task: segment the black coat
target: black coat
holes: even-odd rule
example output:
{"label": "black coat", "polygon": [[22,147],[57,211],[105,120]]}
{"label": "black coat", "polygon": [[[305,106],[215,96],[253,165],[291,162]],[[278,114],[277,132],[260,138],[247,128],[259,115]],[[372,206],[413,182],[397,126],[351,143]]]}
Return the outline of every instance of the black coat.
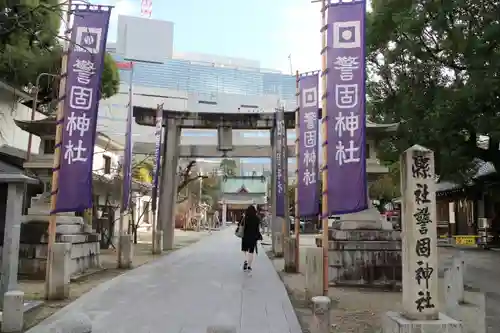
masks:
{"label": "black coat", "polygon": [[[261,234],[260,233],[260,220],[258,216],[246,216],[243,221],[244,226],[243,227],[244,229],[242,241],[251,243],[252,242],[256,242],[262,238]],[[239,226],[241,227],[241,222]]]}

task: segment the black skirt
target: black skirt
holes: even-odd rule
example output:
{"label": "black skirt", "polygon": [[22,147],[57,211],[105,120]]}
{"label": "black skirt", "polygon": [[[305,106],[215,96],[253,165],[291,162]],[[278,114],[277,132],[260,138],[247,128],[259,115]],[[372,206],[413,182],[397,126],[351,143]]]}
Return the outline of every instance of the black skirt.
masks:
{"label": "black skirt", "polygon": [[243,237],[241,243],[241,251],[246,252],[254,253],[257,245],[257,241],[253,238],[247,238]]}

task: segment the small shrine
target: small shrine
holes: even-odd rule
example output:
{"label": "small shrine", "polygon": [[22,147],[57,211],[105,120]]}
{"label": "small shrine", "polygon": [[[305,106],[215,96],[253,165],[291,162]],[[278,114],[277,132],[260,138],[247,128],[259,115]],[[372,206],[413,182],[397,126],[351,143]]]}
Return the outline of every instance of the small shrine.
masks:
{"label": "small shrine", "polygon": [[254,205],[263,206],[267,205],[267,190],[268,184],[266,178],[263,176],[246,176],[236,177],[224,176],[222,183],[222,197],[220,201],[222,205],[222,221],[224,225],[226,221],[236,222],[240,221],[243,213],[249,205]]}
{"label": "small shrine", "polygon": [[[56,123],[54,118],[47,118],[42,120],[30,121],[15,121],[17,126],[26,131],[41,138],[39,154],[32,156],[30,160],[24,163],[24,170],[36,175],[44,185],[44,192],[32,198],[26,215],[24,215],[21,227],[19,266],[19,274],[35,278],[45,278],[46,267],[49,217],[50,211],[50,198],[53,162],[55,146],[55,135]],[[65,242],[71,244],[71,255],[70,274],[74,275],[82,273],[91,268],[99,267],[100,236],[92,229],[92,225],[84,222],[84,218],[73,213],[59,213],[56,218],[56,242]]]}

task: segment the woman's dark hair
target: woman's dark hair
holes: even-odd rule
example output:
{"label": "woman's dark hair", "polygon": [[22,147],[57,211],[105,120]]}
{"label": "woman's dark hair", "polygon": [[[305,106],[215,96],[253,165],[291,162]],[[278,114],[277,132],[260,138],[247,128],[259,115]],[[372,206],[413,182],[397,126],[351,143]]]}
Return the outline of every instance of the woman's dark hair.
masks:
{"label": "woman's dark hair", "polygon": [[252,216],[252,217],[257,215],[257,211],[253,205],[251,205],[246,209],[245,214],[245,216],[248,217]]}

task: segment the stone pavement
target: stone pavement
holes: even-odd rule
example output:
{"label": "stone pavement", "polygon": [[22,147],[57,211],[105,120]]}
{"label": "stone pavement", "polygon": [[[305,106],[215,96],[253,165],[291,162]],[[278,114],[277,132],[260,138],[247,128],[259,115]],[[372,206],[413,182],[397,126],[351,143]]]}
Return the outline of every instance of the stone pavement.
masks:
{"label": "stone pavement", "polygon": [[301,329],[285,289],[271,262],[261,248],[253,266],[254,270],[251,274],[243,272],[241,268],[243,259],[238,238],[234,237],[234,227],[229,227],[201,240],[195,244],[172,253],[158,260],[140,267],[100,285],[27,332],[32,333],[44,332],[55,320],[84,313],[92,320],[94,333],[205,333],[210,325],[231,325],[236,327],[238,333],[302,333]]}

